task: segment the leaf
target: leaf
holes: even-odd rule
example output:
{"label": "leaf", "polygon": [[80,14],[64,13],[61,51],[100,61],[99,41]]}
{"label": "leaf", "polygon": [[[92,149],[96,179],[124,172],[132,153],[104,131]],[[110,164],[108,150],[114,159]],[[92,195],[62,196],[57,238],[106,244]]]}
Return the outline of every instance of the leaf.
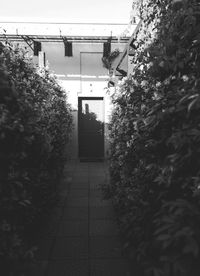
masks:
{"label": "leaf", "polygon": [[183,253],[187,254],[189,253],[191,253],[195,256],[193,257],[197,257],[199,252],[199,247],[197,241],[192,238],[189,238],[187,243],[185,247],[183,249]]}
{"label": "leaf", "polygon": [[198,98],[195,98],[188,106],[188,112],[190,112],[197,102],[198,100]]}
{"label": "leaf", "polygon": [[170,225],[166,224],[167,225],[163,225],[163,226],[158,228],[155,232],[155,235],[157,235],[163,232],[167,232],[167,231],[170,227]]}
{"label": "leaf", "polygon": [[162,234],[156,237],[156,239],[160,241],[170,240],[171,238],[172,237],[168,234]]}

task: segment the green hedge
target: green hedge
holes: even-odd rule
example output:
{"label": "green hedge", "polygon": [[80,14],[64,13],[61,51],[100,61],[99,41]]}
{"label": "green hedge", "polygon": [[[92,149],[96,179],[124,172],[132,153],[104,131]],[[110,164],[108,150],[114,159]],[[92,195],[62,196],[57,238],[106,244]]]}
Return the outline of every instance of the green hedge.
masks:
{"label": "green hedge", "polygon": [[27,245],[27,231],[44,211],[49,203],[55,195],[57,189],[56,184],[59,181],[67,154],[65,148],[70,136],[72,121],[70,106],[67,103],[65,93],[57,83],[54,77],[46,70],[40,70],[34,67],[32,62],[25,50],[6,42],[6,44],[0,44],[0,267],[7,264],[11,267],[15,263],[20,260],[32,255]]}
{"label": "green hedge", "polygon": [[111,192],[119,217],[119,221],[124,239],[124,245],[129,254],[135,267],[139,267],[140,275],[167,276],[200,275],[200,134],[200,5],[198,0],[155,1],[145,0],[136,2],[139,7],[142,23],[134,42],[136,50],[133,59],[134,69],[132,74],[117,90],[113,97],[114,108],[110,125],[111,155]]}

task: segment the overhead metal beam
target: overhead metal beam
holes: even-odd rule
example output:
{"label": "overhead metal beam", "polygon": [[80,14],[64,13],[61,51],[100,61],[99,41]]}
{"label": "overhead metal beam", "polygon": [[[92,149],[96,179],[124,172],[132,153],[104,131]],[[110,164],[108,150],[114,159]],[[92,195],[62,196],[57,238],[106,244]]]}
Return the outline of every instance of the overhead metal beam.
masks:
{"label": "overhead metal beam", "polygon": [[[110,37],[111,36],[67,36],[67,40],[71,42],[80,43],[100,43],[107,42]],[[56,36],[50,35],[46,36],[40,35],[29,35],[28,38],[34,41],[36,40],[42,42],[63,42],[63,37],[61,36]],[[8,40],[13,41],[19,42],[24,40],[21,35],[15,35],[9,34],[11,35],[6,34],[6,36],[4,35],[0,35],[0,41],[4,41],[6,37]],[[127,43],[129,39],[128,37],[124,38],[112,37],[111,42],[114,43]]]}

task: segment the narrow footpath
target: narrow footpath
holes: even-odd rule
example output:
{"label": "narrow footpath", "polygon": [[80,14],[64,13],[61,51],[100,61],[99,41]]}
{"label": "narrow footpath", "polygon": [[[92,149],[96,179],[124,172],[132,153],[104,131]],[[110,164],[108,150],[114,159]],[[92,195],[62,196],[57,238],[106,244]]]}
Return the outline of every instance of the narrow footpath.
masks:
{"label": "narrow footpath", "polygon": [[102,199],[102,194],[100,189],[100,185],[110,180],[106,163],[82,163],[75,161],[66,166],[65,175],[62,183],[61,196],[61,200],[50,220],[46,225],[45,230],[41,238],[40,244],[37,256],[37,266],[33,271],[31,276],[130,276],[128,269],[128,263],[123,256],[121,248],[122,248],[118,235],[118,231],[112,206],[110,201]]}

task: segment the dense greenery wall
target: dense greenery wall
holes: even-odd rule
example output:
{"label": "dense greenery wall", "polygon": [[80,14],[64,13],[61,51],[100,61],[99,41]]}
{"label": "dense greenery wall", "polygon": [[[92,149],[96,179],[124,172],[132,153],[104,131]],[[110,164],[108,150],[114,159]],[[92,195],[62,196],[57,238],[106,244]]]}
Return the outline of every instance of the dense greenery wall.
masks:
{"label": "dense greenery wall", "polygon": [[200,4],[198,0],[168,0],[158,1],[145,0],[141,1],[135,1],[140,13],[142,24],[134,42],[135,52],[133,59],[134,69],[130,77],[124,80],[113,96],[114,109],[110,126],[111,134],[111,193],[119,216],[119,220],[126,248],[135,265],[139,267],[141,275],[164,276],[200,275],[200,135]]}
{"label": "dense greenery wall", "polygon": [[24,50],[13,46],[7,42],[5,45],[0,44],[0,265],[2,274],[6,263],[11,268],[16,261],[31,255],[26,242],[26,235],[29,228],[42,213],[55,194],[66,156],[65,146],[70,137],[71,126],[72,122],[70,106],[67,104],[65,93],[57,83],[55,79],[48,71],[36,69]]}

